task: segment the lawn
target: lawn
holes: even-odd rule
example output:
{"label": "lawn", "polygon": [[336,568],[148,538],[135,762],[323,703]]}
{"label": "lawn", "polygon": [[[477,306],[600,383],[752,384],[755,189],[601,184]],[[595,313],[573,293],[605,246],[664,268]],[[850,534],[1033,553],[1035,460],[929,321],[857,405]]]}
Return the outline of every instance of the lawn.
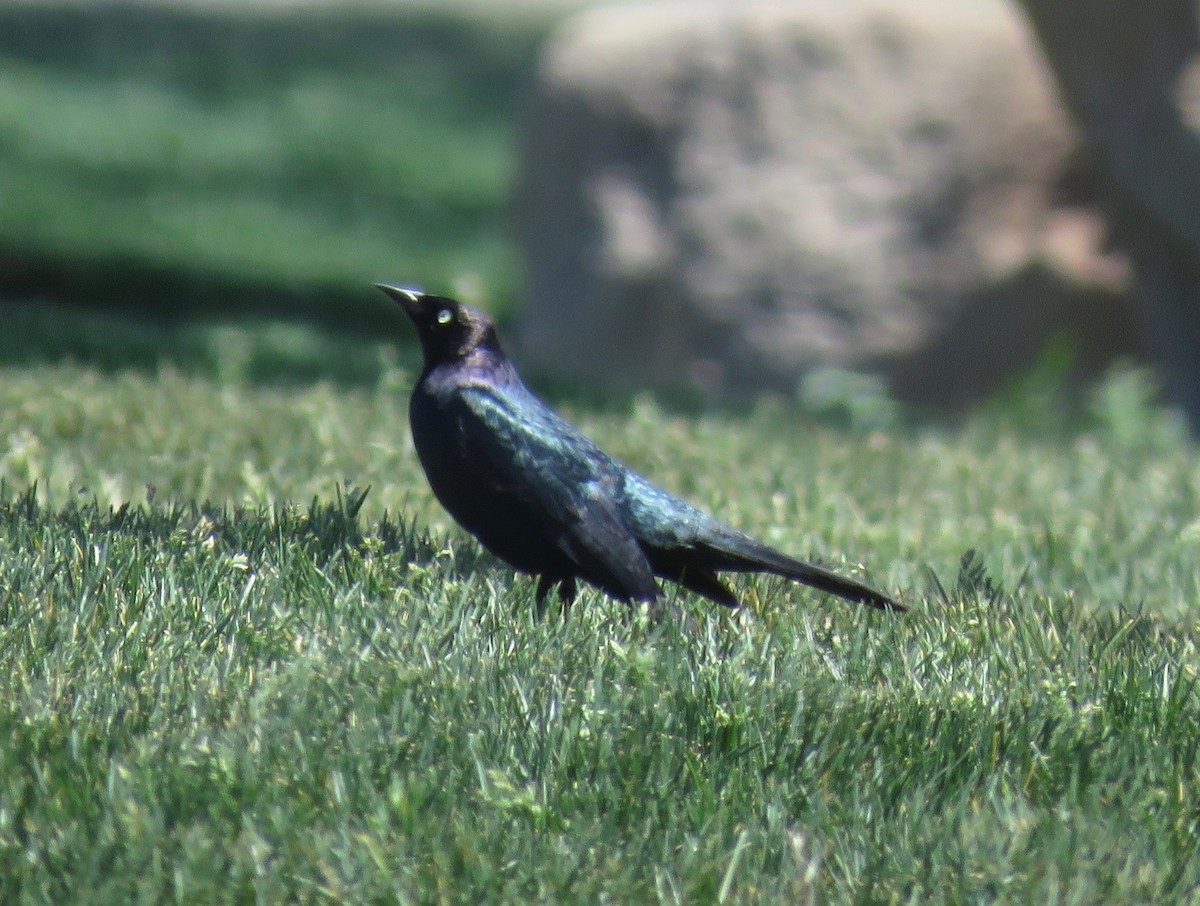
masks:
{"label": "lawn", "polygon": [[82,325],[91,342],[125,352],[132,366],[22,361],[6,366],[0,386],[0,585],[0,900],[7,902],[730,902],[1161,902],[1194,900],[1200,879],[1196,576],[1200,469],[1176,422],[1149,404],[1144,374],[1116,372],[1069,425],[1044,395],[998,401],[954,428],[897,421],[885,413],[867,427],[784,400],[743,411],[687,411],[645,397],[601,403],[556,394],[555,401],[607,447],[664,484],[790,551],[820,558],[898,592],[913,609],[899,618],[867,611],[773,579],[738,579],[747,607],[733,615],[684,596],[695,629],[653,625],[589,590],[568,618],[535,615],[532,583],[482,553],[433,504],[412,453],[404,417],[413,361],[386,342],[359,350],[371,367],[346,372],[337,342],[274,326],[169,331],[108,321]]}
{"label": "lawn", "polygon": [[499,20],[432,4],[201,14],[192,7],[0,5],[0,511],[0,903],[1200,903],[1200,707],[1196,563],[1200,553],[1200,465],[1177,420],[1158,408],[1145,373],[1119,369],[1069,408],[1053,362],[953,425],[901,413],[871,381],[825,372],[791,398],[713,409],[650,395],[615,398],[591,388],[544,387],[556,405],[630,466],[779,547],[875,582],[910,604],[902,617],[870,612],[772,578],[736,578],[745,608],[729,613],[683,595],[686,625],[657,625],[590,590],[568,616],[535,613],[533,583],[486,555],[435,506],[413,454],[404,412],[417,361],[404,317],[368,284],[382,278],[454,291],[507,316],[521,285],[505,214],[520,100],[549,20],[543,13]]}

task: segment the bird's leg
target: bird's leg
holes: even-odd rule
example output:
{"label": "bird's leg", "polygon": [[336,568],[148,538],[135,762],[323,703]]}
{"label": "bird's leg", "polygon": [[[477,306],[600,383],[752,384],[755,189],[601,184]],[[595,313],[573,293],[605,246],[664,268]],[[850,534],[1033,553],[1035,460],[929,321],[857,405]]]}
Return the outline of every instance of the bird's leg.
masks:
{"label": "bird's leg", "polygon": [[545,600],[554,584],[558,584],[558,594],[561,602],[562,614],[566,616],[577,593],[577,584],[575,578],[571,576],[559,577],[544,572],[539,577],[535,595],[535,600],[539,617],[543,615],[545,610]]}
{"label": "bird's leg", "polygon": [[647,616],[651,624],[658,626],[672,624],[679,628],[683,633],[694,638],[699,637],[702,633],[699,622],[679,605],[677,594],[665,595],[661,593],[656,597],[645,602],[647,609]]}
{"label": "bird's leg", "polygon": [[674,600],[670,600],[660,595],[660,596],[645,602],[647,610],[647,616],[652,624],[661,624],[670,620],[681,621],[683,616],[682,610]]}
{"label": "bird's leg", "polygon": [[545,604],[545,599],[549,592],[554,580],[547,574],[544,573],[539,576],[535,596],[536,609],[539,618],[544,614]]}
{"label": "bird's leg", "polygon": [[572,576],[567,576],[561,580],[559,587],[559,594],[562,612],[564,617],[568,615],[570,608],[577,594],[577,586],[576,579]]}

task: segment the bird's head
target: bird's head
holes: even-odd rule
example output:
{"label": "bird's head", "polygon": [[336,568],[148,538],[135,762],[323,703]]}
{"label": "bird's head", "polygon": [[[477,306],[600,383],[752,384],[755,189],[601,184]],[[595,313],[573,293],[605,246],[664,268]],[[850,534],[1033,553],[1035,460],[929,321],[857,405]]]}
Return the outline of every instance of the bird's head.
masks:
{"label": "bird's head", "polygon": [[401,305],[415,325],[422,347],[426,369],[444,363],[462,360],[478,349],[500,350],[493,323],[483,312],[450,298],[429,294],[417,290],[376,283],[378,288]]}

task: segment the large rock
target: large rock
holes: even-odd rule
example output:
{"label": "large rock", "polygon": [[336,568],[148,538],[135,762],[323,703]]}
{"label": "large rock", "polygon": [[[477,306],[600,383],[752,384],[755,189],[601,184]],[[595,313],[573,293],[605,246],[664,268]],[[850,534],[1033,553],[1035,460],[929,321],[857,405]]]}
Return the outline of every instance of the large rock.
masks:
{"label": "large rock", "polygon": [[1020,0],[1049,60],[1061,93],[1080,125],[1103,176],[1103,187],[1114,243],[1128,255],[1134,271],[1140,319],[1171,394],[1186,415],[1194,436],[1200,438],[1200,273],[1200,3],[1191,0]]}
{"label": "large rock", "polygon": [[[891,376],[901,395],[956,403],[1032,360],[1047,338],[1078,318],[1114,325],[1094,332],[1123,351],[1131,348],[1123,265],[1104,254],[1102,223],[1079,192],[1061,198],[1064,175],[1071,174],[1075,140],[1020,20],[1006,4],[989,0],[895,3],[813,1],[784,4],[644,4],[586,11],[568,22],[548,44],[526,123],[515,211],[529,282],[519,330],[520,358],[543,373],[715,391],[793,390],[803,372],[817,364],[875,369]],[[954,354],[962,341],[999,354]]]}

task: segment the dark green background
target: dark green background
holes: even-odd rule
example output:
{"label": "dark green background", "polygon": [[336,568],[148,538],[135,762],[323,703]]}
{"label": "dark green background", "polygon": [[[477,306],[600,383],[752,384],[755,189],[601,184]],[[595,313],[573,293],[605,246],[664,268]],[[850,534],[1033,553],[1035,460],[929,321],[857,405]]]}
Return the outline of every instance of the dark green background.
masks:
{"label": "dark green background", "polygon": [[51,7],[0,6],[0,295],[5,301],[39,299],[163,319],[259,316],[299,317],[331,327],[370,331],[394,322],[369,283],[384,278],[443,289],[468,289],[501,314],[511,310],[520,280],[506,221],[516,122],[550,18],[542,13],[489,18],[482,12],[401,7],[384,11],[296,10],[202,11],[139,6]]}

